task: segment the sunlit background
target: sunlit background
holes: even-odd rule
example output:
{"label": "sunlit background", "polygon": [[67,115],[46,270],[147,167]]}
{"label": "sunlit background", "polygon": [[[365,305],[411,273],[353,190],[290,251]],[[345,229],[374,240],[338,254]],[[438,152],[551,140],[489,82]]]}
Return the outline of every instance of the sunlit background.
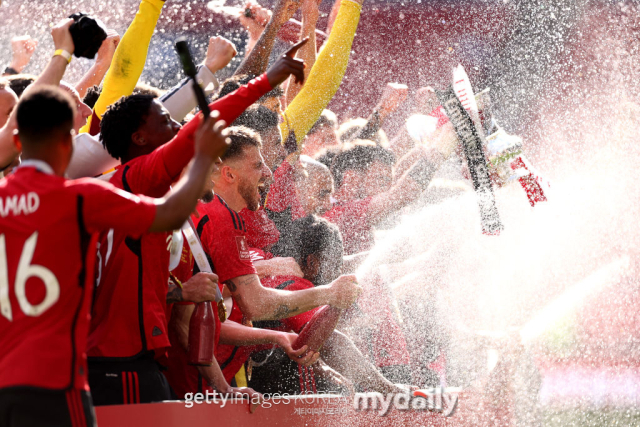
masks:
{"label": "sunlit background", "polygon": [[[640,292],[638,278],[640,187],[637,175],[640,164],[638,91],[640,16],[637,2],[563,0],[555,1],[395,1],[366,0],[347,73],[340,90],[329,106],[340,118],[367,117],[387,82],[407,83],[411,91],[427,85],[442,89],[451,82],[451,68],[461,63],[468,72],[475,91],[490,86],[497,120],[508,132],[522,136],[526,155],[550,183],[549,200],[531,209],[520,189],[506,187],[496,191],[496,201],[506,229],[498,237],[481,234],[477,205],[467,183],[461,186],[457,196],[441,201],[433,190],[379,233],[376,248],[359,272],[362,277],[381,274],[394,292],[398,312],[410,347],[417,353],[428,351],[420,343],[429,342],[429,351],[447,353],[449,384],[469,388],[507,357],[518,366],[518,414],[521,425],[640,425]],[[209,36],[222,35],[236,43],[239,53],[227,70],[229,76],[242,57],[247,35],[233,15],[243,5],[235,0],[197,1],[168,0],[154,35],[142,81],[166,89],[182,78],[172,43],[179,36],[188,35],[196,58],[203,58]],[[94,14],[122,34],[137,11],[138,0],[106,2],[98,0],[4,0],[0,9],[0,55],[9,64],[11,37],[28,34],[40,42],[26,73],[38,73],[52,54],[50,27],[61,18],[78,11]],[[74,60],[64,78],[72,82],[88,69],[90,60]],[[384,126],[388,134],[395,135],[410,106],[400,109]],[[324,31],[332,2],[324,0],[318,28]],[[458,163],[452,161],[445,178],[463,180]],[[272,0],[260,3],[270,8]]]}

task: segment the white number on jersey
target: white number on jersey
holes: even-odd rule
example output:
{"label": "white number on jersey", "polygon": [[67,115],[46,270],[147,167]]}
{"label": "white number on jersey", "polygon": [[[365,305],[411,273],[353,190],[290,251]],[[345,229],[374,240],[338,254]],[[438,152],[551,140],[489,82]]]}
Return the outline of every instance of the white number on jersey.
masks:
{"label": "white number on jersey", "polygon": [[[58,301],[60,293],[60,288],[58,280],[53,273],[45,267],[38,265],[32,265],[31,263],[37,242],[38,232],[36,231],[27,239],[23,247],[22,253],[19,261],[15,279],[14,290],[21,309],[26,316],[38,316]],[[4,234],[0,234],[0,311],[4,317],[10,321],[14,320],[9,299],[9,289],[8,268],[5,238]],[[26,281],[32,277],[39,278],[45,286],[46,292],[44,299],[38,304],[34,306],[28,300],[26,296]]]}

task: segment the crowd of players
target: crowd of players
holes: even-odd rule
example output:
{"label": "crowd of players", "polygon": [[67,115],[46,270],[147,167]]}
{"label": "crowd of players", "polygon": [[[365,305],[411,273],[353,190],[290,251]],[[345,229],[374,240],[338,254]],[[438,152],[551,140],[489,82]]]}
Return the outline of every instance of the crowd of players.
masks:
{"label": "crowd of players", "polygon": [[[146,403],[181,398],[187,393],[209,390],[227,394],[300,393],[334,390],[404,391],[412,379],[406,345],[382,284],[370,283],[364,293],[353,272],[374,244],[374,226],[418,197],[429,185],[436,170],[457,147],[451,128],[444,125],[427,146],[415,143],[405,128],[389,142],[381,126],[407,97],[407,86],[389,84],[369,117],[341,123],[326,107],[337,91],[346,68],[361,11],[362,0],[338,0],[331,16],[329,38],[318,52],[314,33],[319,12],[317,0],[277,0],[273,12],[248,2],[248,13],[239,18],[250,34],[246,56],[232,77],[220,84],[214,76],[238,53],[231,41],[213,36],[197,76],[211,98],[210,118],[196,111],[196,98],[186,81],[166,92],[138,83],[164,1],[142,0],[138,11],[123,37],[110,31],[89,71],[75,86],[62,80],[74,48],[67,18],[51,29],[55,53],[39,76],[20,74],[36,44],[26,37],[13,40],[14,57],[0,82],[0,219],[0,425],[94,425],[93,405]],[[214,365],[193,367],[187,363],[189,324],[196,303],[213,300],[218,287],[228,303],[229,319],[216,325]],[[318,352],[291,347],[298,334],[321,305],[346,309],[342,322]],[[278,29],[302,8],[301,40],[268,67]],[[190,216],[214,273],[201,272],[180,230]],[[426,87],[415,94],[415,111],[427,115],[433,108],[433,92]]]}

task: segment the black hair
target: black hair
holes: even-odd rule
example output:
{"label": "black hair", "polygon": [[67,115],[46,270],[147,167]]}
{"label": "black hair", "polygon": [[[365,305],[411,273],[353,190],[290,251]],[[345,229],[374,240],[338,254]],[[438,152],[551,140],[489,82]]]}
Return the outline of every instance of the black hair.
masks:
{"label": "black hair", "polygon": [[298,231],[299,239],[298,252],[294,257],[301,266],[306,266],[308,256],[312,255],[327,254],[332,258],[337,257],[342,258],[343,254],[343,242],[339,228],[334,224],[325,219],[315,215],[308,215],[293,222],[293,229]]}
{"label": "black hair", "polygon": [[32,84],[37,78],[37,76],[29,74],[15,74],[17,75],[6,76],[6,78],[9,82],[9,85],[14,92],[18,97],[21,97],[26,88]]}
{"label": "black hair", "polygon": [[230,140],[230,144],[225,153],[220,160],[224,161],[238,157],[243,154],[245,147],[250,146],[261,148],[262,145],[260,136],[254,131],[248,128],[241,126],[235,126],[227,128],[227,136]]}
{"label": "black hair", "polygon": [[[94,85],[88,89],[83,101],[86,105],[93,109],[102,91],[102,86]],[[155,97],[161,97],[161,91],[155,87],[142,83],[138,83],[135,87],[132,93],[133,94],[151,95]]]}
{"label": "black hair", "polygon": [[322,127],[327,126],[334,129],[337,127],[337,116],[332,111],[325,109],[321,114],[320,118],[316,122],[309,131],[306,135],[311,135],[321,129]]}
{"label": "black hair", "polygon": [[278,126],[279,122],[277,113],[261,105],[255,105],[250,107],[241,114],[232,124],[234,126],[243,126],[253,130],[259,133],[264,132],[274,127]]}
{"label": "black hair", "polygon": [[[310,255],[322,256],[320,261],[336,268],[341,268],[343,253],[343,240],[338,227],[325,219],[316,215],[309,214],[290,223],[286,233],[282,233],[280,240],[274,248],[273,255],[285,257],[293,257],[301,267],[307,267],[307,260]],[[313,283],[317,285],[325,284],[326,280],[317,276]],[[322,266],[318,275],[322,277]]]}
{"label": "black hair", "polygon": [[100,138],[103,145],[112,157],[118,159],[122,159],[128,152],[131,142],[131,137],[140,127],[149,113],[152,103],[156,97],[152,95],[137,94],[121,98],[109,107],[102,118],[101,125],[101,134]]}
{"label": "black hair", "polygon": [[70,132],[73,128],[75,104],[69,95],[57,87],[51,86],[39,86],[27,91],[17,105],[17,117],[18,131],[22,142],[29,144],[43,142]]}
{"label": "black hair", "polygon": [[331,169],[337,188],[342,184],[344,173],[350,170],[355,170],[360,172],[364,172],[370,168],[377,160],[387,165],[393,166],[396,161],[395,155],[389,150],[376,145],[372,141],[358,140],[351,145],[346,147],[338,153],[332,161]]}
{"label": "black hair", "polygon": [[[248,83],[257,76],[251,75],[236,75],[229,78],[223,82],[219,89],[215,99],[219,99],[233,92],[238,89],[243,85],[249,84]],[[278,98],[282,96],[284,92],[280,86],[277,86],[257,100],[257,103],[260,103],[270,98]]]}
{"label": "black hair", "polygon": [[323,164],[331,170],[333,162],[337,155],[342,149],[338,147],[329,147],[321,151],[314,159],[315,160]]}
{"label": "black hair", "polygon": [[92,109],[93,109],[100,95],[102,90],[102,86],[100,86],[95,85],[89,88],[88,88],[86,93],[83,99],[83,103],[84,103]]}

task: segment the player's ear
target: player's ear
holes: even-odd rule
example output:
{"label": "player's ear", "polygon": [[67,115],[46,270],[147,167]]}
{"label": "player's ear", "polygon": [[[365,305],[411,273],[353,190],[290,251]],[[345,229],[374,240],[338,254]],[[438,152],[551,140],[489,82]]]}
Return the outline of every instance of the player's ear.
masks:
{"label": "player's ear", "polygon": [[221,165],[220,168],[220,177],[228,183],[233,183],[236,179],[236,174],[234,170],[229,166],[225,165]]}
{"label": "player's ear", "polygon": [[17,152],[20,153],[22,152],[22,145],[18,134],[18,130],[17,129],[13,131],[13,136],[12,134],[13,140],[13,142]]}
{"label": "player's ear", "polygon": [[139,146],[143,146],[147,144],[139,131],[137,131],[133,133],[131,137],[131,141],[135,144]]}

